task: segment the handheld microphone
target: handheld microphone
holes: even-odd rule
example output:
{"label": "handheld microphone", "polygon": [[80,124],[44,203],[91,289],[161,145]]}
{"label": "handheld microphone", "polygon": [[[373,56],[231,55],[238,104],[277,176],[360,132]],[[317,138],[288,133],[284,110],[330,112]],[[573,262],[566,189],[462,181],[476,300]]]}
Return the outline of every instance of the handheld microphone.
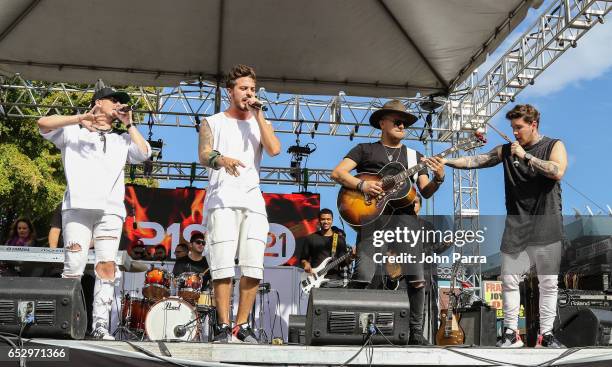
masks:
{"label": "handheld microphone", "polygon": [[516,156],[517,155],[513,156],[513,163],[514,167],[518,167],[520,163],[519,162]]}
{"label": "handheld microphone", "polygon": [[255,102],[253,103],[249,103],[250,106],[256,109],[264,111],[266,111],[269,109],[266,106],[259,102]]}

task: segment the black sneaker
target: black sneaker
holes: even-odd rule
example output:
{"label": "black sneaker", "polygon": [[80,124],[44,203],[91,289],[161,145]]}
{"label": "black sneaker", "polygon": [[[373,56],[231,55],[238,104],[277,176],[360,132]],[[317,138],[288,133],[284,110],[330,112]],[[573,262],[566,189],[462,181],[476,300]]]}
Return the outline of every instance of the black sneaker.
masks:
{"label": "black sneaker", "polygon": [[408,345],[430,346],[432,345],[424,336],[421,330],[413,330],[415,331],[411,331],[408,343]]}
{"label": "black sneaker", "polygon": [[233,335],[239,340],[245,343],[260,344],[253,330],[249,324],[245,323],[246,324],[236,325],[233,330]]}
{"label": "black sneaker", "polygon": [[567,348],[550,332],[548,332],[542,335],[541,335],[536,346],[536,347],[553,348]]}
{"label": "black sneaker", "polygon": [[504,331],[500,340],[496,344],[497,347],[506,348],[519,348],[525,346],[521,339],[520,335],[514,330],[506,327],[504,327]]}
{"label": "black sneaker", "polygon": [[220,325],[215,325],[214,328],[214,337],[213,341],[215,342],[222,343],[227,343],[231,342],[232,338],[232,331],[229,325],[227,324],[222,324]]}

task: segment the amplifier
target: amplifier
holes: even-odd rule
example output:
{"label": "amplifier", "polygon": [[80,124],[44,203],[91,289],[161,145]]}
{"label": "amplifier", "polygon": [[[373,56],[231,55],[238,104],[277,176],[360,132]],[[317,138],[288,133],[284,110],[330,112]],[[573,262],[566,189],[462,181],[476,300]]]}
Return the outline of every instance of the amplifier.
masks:
{"label": "amplifier", "polygon": [[87,328],[87,317],[80,280],[76,279],[1,277],[0,282],[0,330],[18,335],[23,330],[22,336],[30,338],[62,338],[83,339]]}
{"label": "amplifier", "polygon": [[612,311],[602,309],[579,306],[568,306],[560,309],[555,321],[554,330],[555,335],[561,343],[568,347],[605,346],[609,347],[612,346]]}
{"label": "amplifier", "polygon": [[389,341],[397,345],[404,345],[408,344],[409,328],[409,302],[405,291],[318,288],[311,291],[309,299],[306,323],[306,345],[362,345],[365,337],[373,328],[376,332],[372,340],[373,344],[387,344]]}
{"label": "amplifier", "polygon": [[468,345],[487,346],[495,346],[497,337],[496,320],[496,310],[486,306],[482,306],[465,309],[457,309],[457,311],[461,316],[459,323],[463,330],[465,335],[465,339],[464,344]]}

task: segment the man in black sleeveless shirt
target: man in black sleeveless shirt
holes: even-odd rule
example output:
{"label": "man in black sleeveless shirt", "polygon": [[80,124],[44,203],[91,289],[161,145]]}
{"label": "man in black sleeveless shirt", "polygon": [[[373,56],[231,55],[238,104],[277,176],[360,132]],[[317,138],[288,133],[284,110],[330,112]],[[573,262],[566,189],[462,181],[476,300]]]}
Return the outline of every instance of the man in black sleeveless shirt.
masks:
{"label": "man in black sleeveless shirt", "polygon": [[[402,144],[407,128],[416,122],[417,117],[407,112],[406,107],[398,100],[393,100],[386,103],[383,107],[372,114],[369,121],[372,126],[381,130],[381,140],[376,142],[359,144],[352,149],[332,172],[332,179],[349,189],[356,189],[374,198],[384,192],[379,181],[364,181],[351,175],[351,171],[375,173],[392,162],[398,162],[407,168],[414,166],[422,160],[422,155]],[[349,286],[357,288],[362,287],[377,288],[378,284],[372,283],[377,269],[384,269],[384,263],[375,262],[376,255],[385,254],[390,250],[398,254],[403,253],[413,255],[420,260],[423,244],[409,246],[404,243],[386,243],[379,247],[374,244],[374,235],[379,230],[395,230],[401,228],[418,229],[419,222],[411,206],[394,211],[393,215],[383,214],[380,219],[358,229],[356,266]],[[407,284],[410,307],[410,332],[409,345],[430,345],[423,335],[423,310],[425,293],[424,289],[425,283],[423,265],[420,261],[403,266],[402,271]],[[412,178],[423,197],[429,198],[436,192],[444,180],[444,167],[440,158],[432,158],[425,163],[434,173],[434,179],[430,180],[425,167]]]}
{"label": "man in black sleeveless shirt", "polygon": [[553,324],[556,314],[558,274],[562,249],[561,241],[563,236],[560,181],[564,174],[567,166],[567,156],[564,144],[559,140],[546,137],[539,133],[540,114],[532,105],[516,105],[505,117],[510,120],[516,142],[498,146],[486,154],[443,160],[446,165],[460,169],[472,169],[490,167],[502,163],[504,170],[505,198],[507,213],[506,222],[501,244],[504,329],[498,347],[519,347],[524,346],[517,331],[518,317],[520,304],[519,283],[523,275],[535,266],[538,274],[539,285],[540,337],[537,342],[544,347],[563,347],[552,334]]}

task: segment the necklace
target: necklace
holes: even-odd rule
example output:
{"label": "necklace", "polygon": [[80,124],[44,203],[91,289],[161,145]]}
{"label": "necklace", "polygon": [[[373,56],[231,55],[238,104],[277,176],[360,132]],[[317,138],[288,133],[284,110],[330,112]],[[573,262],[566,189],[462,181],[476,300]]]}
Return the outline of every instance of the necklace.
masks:
{"label": "necklace", "polygon": [[[390,148],[394,150],[390,153],[389,152],[387,149],[387,148],[381,141],[381,144],[385,150],[389,162],[396,161],[399,159],[399,153],[396,159],[394,156],[398,148]],[[399,148],[401,153],[401,145]]]}

